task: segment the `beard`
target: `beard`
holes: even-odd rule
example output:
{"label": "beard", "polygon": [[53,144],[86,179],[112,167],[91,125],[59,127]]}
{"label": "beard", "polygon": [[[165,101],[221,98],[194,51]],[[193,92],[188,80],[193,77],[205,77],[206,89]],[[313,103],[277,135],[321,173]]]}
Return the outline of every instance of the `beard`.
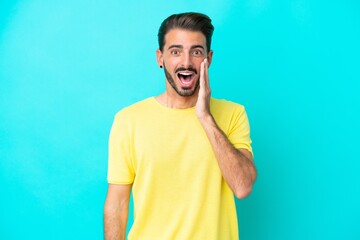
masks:
{"label": "beard", "polygon": [[[165,64],[163,64],[164,68],[165,75],[167,80],[172,87],[176,92],[179,95],[184,97],[193,96],[196,91],[198,88],[200,83],[199,78],[200,80],[200,77],[198,78],[194,88],[193,90],[190,88],[181,88],[176,85],[175,81],[167,70]],[[182,69],[177,69],[177,71],[182,70],[190,70],[196,72],[194,73],[198,72],[196,70],[191,68],[187,69],[186,69],[180,68]]]}

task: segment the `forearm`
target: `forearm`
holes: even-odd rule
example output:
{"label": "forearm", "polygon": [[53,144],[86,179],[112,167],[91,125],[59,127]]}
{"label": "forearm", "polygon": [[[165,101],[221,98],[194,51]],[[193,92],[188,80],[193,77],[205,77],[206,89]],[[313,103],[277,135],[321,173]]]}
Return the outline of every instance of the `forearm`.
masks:
{"label": "forearm", "polygon": [[254,163],[253,164],[251,153],[244,150],[244,153],[234,147],[227,137],[220,128],[219,128],[214,119],[211,115],[206,115],[208,116],[199,119],[203,127],[212,146],[215,156],[217,160],[222,174],[225,180],[235,195],[239,198],[243,198],[250,194],[251,190],[256,178],[256,171]]}
{"label": "forearm", "polygon": [[126,227],[128,219],[128,211],[129,199],[127,196],[119,200],[114,201],[114,196],[116,197],[118,196],[109,191],[105,204],[104,209],[104,232],[105,240],[124,240],[126,235]]}
{"label": "forearm", "polygon": [[121,240],[125,239],[126,229],[127,219],[128,215],[128,211],[124,209],[122,210],[111,207],[106,207],[105,205],[104,216],[104,229],[105,239],[108,240]]}
{"label": "forearm", "polygon": [[227,137],[217,125],[210,111],[210,101],[211,91],[209,83],[208,70],[208,62],[205,58],[201,65],[200,72],[200,87],[196,107],[196,113],[199,120],[204,129],[211,144],[220,169],[223,177],[237,198],[243,198],[250,194],[254,182],[256,177],[256,170],[253,162],[251,153],[244,149],[239,150],[234,147]]}

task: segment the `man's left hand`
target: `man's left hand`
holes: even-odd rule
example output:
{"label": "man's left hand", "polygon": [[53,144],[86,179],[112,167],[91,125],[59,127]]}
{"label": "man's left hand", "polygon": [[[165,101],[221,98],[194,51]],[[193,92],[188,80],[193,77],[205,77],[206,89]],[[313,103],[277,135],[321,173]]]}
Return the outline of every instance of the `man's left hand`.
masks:
{"label": "man's left hand", "polygon": [[199,82],[200,80],[200,85],[197,102],[195,107],[197,116],[198,116],[199,120],[201,120],[211,116],[210,109],[210,103],[211,91],[209,82],[208,67],[208,62],[207,58],[205,58],[200,67],[200,77]]}

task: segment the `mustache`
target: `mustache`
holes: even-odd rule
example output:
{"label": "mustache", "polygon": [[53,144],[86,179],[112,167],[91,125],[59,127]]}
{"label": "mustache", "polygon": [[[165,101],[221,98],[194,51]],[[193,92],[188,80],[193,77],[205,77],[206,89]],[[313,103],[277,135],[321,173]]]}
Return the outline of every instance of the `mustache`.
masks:
{"label": "mustache", "polygon": [[197,70],[191,67],[187,68],[181,67],[177,69],[176,69],[175,73],[178,73],[180,71],[190,71],[195,73],[196,74],[197,74]]}

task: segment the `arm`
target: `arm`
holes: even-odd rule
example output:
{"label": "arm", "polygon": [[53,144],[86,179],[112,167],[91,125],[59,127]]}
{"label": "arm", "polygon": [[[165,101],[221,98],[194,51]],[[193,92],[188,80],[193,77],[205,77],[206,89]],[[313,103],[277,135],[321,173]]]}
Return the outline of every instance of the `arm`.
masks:
{"label": "arm", "polygon": [[104,210],[104,234],[106,240],[121,240],[125,239],[127,221],[128,219],[128,209],[130,196],[131,186],[133,185],[123,185],[109,184],[108,191],[105,203]]}
{"label": "arm", "polygon": [[237,198],[244,198],[250,194],[256,178],[256,170],[251,153],[244,149],[236,149],[228,139],[221,129],[219,128],[210,112],[210,96],[211,92],[209,84],[208,71],[208,64],[206,58],[201,66],[200,73],[200,88],[196,108],[196,112],[199,120],[204,129],[211,144],[220,168],[222,174],[225,180]]}

